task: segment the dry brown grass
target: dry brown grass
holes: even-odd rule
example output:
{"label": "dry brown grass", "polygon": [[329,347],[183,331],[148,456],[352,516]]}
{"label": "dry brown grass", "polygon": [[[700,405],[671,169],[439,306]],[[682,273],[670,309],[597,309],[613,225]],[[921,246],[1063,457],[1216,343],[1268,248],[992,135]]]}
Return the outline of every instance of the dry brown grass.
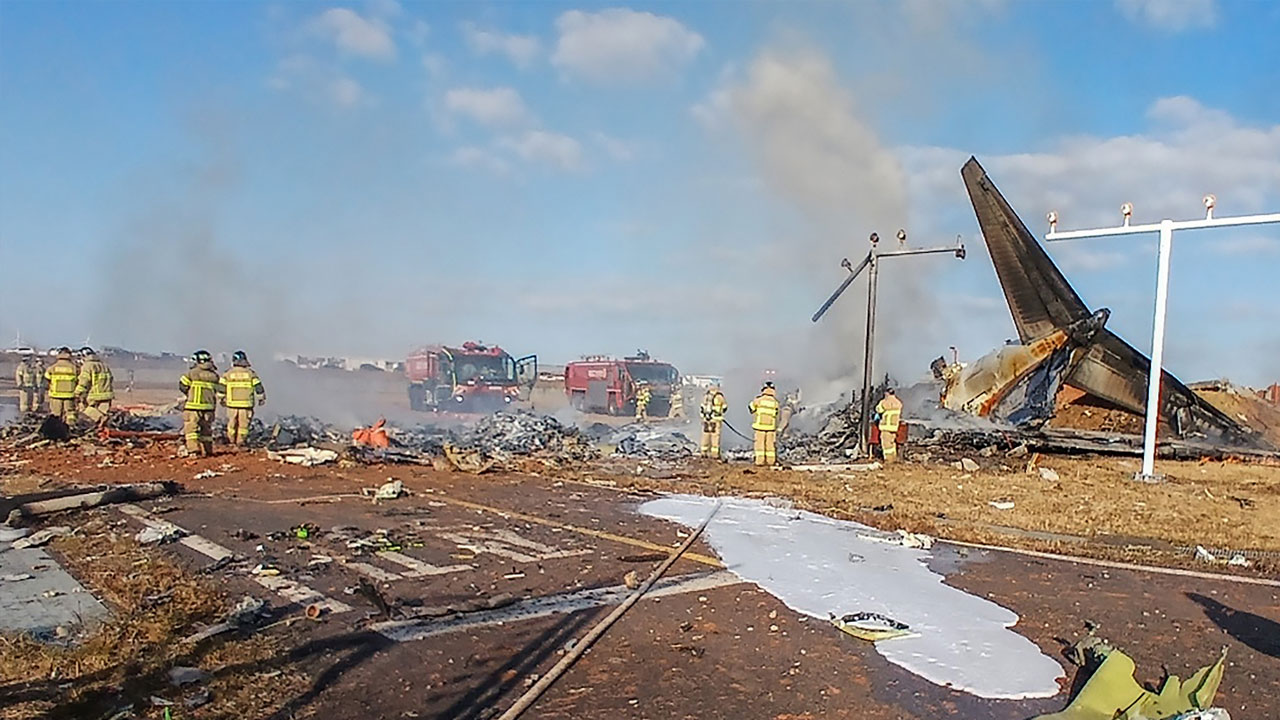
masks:
{"label": "dry brown grass", "polygon": [[[108,718],[119,709],[134,705],[136,717],[160,717],[161,709],[149,707],[152,694],[177,702],[175,718],[264,718],[305,684],[305,678],[291,671],[267,677],[258,669],[278,654],[279,641],[266,634],[242,638],[229,633],[196,647],[178,641],[196,630],[197,624],[218,622],[230,606],[230,599],[209,579],[192,576],[166,557],[165,551],[140,547],[127,532],[116,532],[102,518],[87,522],[77,535],[57,540],[53,547],[71,571],[112,610],[112,616],[78,644],[67,647],[44,644],[25,636],[0,636],[0,718]],[[186,694],[168,685],[167,670],[180,664],[199,667],[212,675],[206,684],[214,701],[201,708],[189,711],[180,704]]]}
{"label": "dry brown grass", "polygon": [[[1137,459],[1051,457],[1039,462],[1059,473],[1059,481],[1051,483],[1022,471],[980,470],[970,474],[942,464],[903,464],[874,471],[822,473],[785,470],[755,471],[738,466],[702,465],[693,477],[659,480],[627,475],[613,477],[618,486],[714,494],[774,495],[791,498],[804,508],[889,529],[904,529],[960,540],[1114,557],[1116,553],[1134,555],[1125,546],[1195,546],[1280,551],[1280,467],[1238,463],[1160,462],[1158,469],[1169,477],[1160,485],[1133,482]],[[1001,527],[1089,538],[1089,543],[1052,543],[1002,532]],[[1014,508],[1002,511],[989,505],[993,501],[1013,501]],[[891,511],[874,511],[890,504]]]}

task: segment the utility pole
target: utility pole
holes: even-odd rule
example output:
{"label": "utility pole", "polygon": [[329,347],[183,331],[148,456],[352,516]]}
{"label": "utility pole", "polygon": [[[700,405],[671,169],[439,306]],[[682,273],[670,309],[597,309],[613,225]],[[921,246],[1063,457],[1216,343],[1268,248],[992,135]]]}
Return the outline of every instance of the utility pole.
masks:
{"label": "utility pole", "polygon": [[869,441],[870,417],[872,409],[870,394],[872,385],[876,310],[879,263],[881,258],[943,253],[950,253],[963,260],[966,253],[961,237],[957,236],[956,245],[916,249],[906,247],[907,233],[901,229],[897,233],[899,248],[895,250],[880,250],[878,234],[873,232],[869,237],[871,248],[865,258],[855,268],[846,257],[840,264],[851,273],[814,314],[810,321],[817,322],[864,269],[868,269],[868,292],[861,403],[861,414],[859,426],[859,451],[862,456],[869,456]]}
{"label": "utility pole", "polygon": [[1122,205],[1123,225],[1119,227],[1063,232],[1057,232],[1058,213],[1048,212],[1049,231],[1045,236],[1045,241],[1052,241],[1140,234],[1158,232],[1157,273],[1153,323],[1152,346],[1144,427],[1144,439],[1142,469],[1135,476],[1135,480],[1153,482],[1162,479],[1153,471],[1160,403],[1160,380],[1162,375],[1170,258],[1174,230],[1215,228],[1280,223],[1280,213],[1218,218],[1212,217],[1217,198],[1211,194],[1202,199],[1207,213],[1204,219],[1177,221],[1165,219],[1158,223],[1130,225],[1133,205],[1127,202]]}

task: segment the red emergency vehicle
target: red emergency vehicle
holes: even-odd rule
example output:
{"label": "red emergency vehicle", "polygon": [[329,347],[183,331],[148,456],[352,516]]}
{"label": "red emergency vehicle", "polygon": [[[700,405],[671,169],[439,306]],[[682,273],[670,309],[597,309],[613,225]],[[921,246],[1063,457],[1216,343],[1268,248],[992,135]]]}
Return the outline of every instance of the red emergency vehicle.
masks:
{"label": "red emergency vehicle", "polygon": [[649,384],[651,397],[647,410],[650,416],[662,417],[669,413],[672,390],[679,386],[680,374],[673,365],[653,360],[646,352],[619,360],[600,356],[590,356],[565,366],[565,392],[572,406],[581,411],[618,415],[635,413],[635,394],[641,380]]}
{"label": "red emergency vehicle", "polygon": [[406,359],[405,372],[409,381],[408,394],[411,409],[420,411],[433,410],[452,410],[462,412],[485,412],[501,409],[519,400],[521,387],[531,388],[537,377],[537,355],[531,355],[516,359],[500,347],[488,346],[475,342],[466,342],[461,347],[427,346],[411,352]]}

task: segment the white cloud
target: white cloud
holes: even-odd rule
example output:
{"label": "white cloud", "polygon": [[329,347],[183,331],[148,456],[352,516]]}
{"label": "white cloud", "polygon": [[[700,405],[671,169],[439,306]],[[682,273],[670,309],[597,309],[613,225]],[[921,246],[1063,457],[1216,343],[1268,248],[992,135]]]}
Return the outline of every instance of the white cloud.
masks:
{"label": "white cloud", "polygon": [[369,101],[369,95],[358,82],[330,64],[320,62],[308,55],[296,54],[285,57],[278,62],[274,71],[267,79],[267,86],[282,92],[295,92],[312,102],[344,108],[354,107]]}
{"label": "white cloud", "polygon": [[489,149],[472,146],[466,146],[455,149],[450,158],[450,163],[463,168],[484,170],[499,175],[509,174],[510,168],[508,162]]}
{"label": "white cloud", "polygon": [[468,88],[455,88],[446,92],[444,100],[446,109],[452,113],[467,116],[480,123],[491,126],[508,126],[524,124],[530,121],[531,115],[518,92],[511,87],[499,87],[490,89]]}
{"label": "white cloud", "polygon": [[1225,255],[1242,256],[1269,256],[1280,255],[1280,237],[1269,237],[1261,235],[1233,235],[1214,242],[1214,249]]}
{"label": "white cloud", "polygon": [[635,149],[632,143],[627,142],[611,136],[605,133],[597,131],[593,134],[593,138],[598,145],[609,155],[616,160],[623,161],[628,161],[634,158],[635,154]]}
{"label": "white cloud", "polygon": [[431,78],[436,79],[443,77],[446,73],[448,69],[448,61],[443,55],[436,53],[429,53],[423,56],[422,61],[423,68]]}
{"label": "white cloud", "polygon": [[421,47],[425,45],[426,41],[430,34],[430,25],[421,19],[416,19],[409,28],[406,33],[412,43],[416,46]]}
{"label": "white cloud", "polygon": [[1116,0],[1116,5],[1120,12],[1133,22],[1169,32],[1177,32],[1193,28],[1205,28],[1214,26],[1217,19],[1217,0]]}
{"label": "white cloud", "polygon": [[388,24],[382,19],[378,17],[367,18],[347,8],[332,8],[325,11],[311,21],[311,27],[314,32],[331,40],[338,50],[346,54],[379,60],[390,60],[395,57],[396,49]]}
{"label": "white cloud", "polygon": [[351,107],[360,103],[366,97],[362,86],[351,78],[344,75],[339,75],[333,79],[330,85],[330,96],[334,103],[343,107]]}
{"label": "white cloud", "polygon": [[[1181,96],[1156,100],[1146,113],[1152,127],[1141,133],[1114,137],[1074,136],[1061,138],[1044,151],[979,158],[1034,232],[1044,230],[1044,211],[1058,210],[1061,229],[1114,225],[1122,219],[1118,208],[1125,201],[1135,204],[1134,222],[1152,222],[1163,218],[1192,219],[1204,213],[1201,198],[1209,192],[1217,195],[1219,216],[1270,211],[1280,202],[1280,125],[1248,126],[1219,110],[1205,107],[1194,99]],[[913,193],[927,208],[935,199],[964,197],[956,171],[969,154],[957,149],[908,147],[899,149],[911,176]]]}
{"label": "white cloud", "polygon": [[706,43],[701,36],[673,18],[622,8],[614,8],[592,13],[575,10],[563,13],[556,21],[559,38],[551,60],[554,65],[568,74],[601,84],[648,80],[677,69],[693,59]]}
{"label": "white cloud", "polygon": [[496,53],[506,56],[513,64],[522,69],[529,67],[541,53],[541,45],[537,37],[530,35],[509,34],[491,30],[480,29],[474,22],[464,22],[461,26],[465,41],[474,53],[483,56]]}
{"label": "white cloud", "polygon": [[583,166],[583,151],[580,143],[571,137],[561,134],[540,130],[531,130],[521,135],[504,137],[498,140],[498,146],[512,152],[527,162],[546,164],[566,170],[577,170]]}

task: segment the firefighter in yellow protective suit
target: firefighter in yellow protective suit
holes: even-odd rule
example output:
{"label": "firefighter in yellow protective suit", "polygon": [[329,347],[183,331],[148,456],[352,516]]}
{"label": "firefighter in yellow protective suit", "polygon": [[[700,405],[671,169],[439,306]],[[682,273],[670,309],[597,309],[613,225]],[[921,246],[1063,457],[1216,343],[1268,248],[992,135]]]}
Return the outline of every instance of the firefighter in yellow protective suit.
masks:
{"label": "firefighter in yellow protective suit", "polygon": [[203,349],[193,354],[194,366],[179,379],[179,387],[186,397],[183,413],[183,431],[187,453],[208,456],[213,454],[212,428],[219,384],[219,376],[213,363],[211,354]]}
{"label": "firefighter in yellow protective suit", "polygon": [[759,395],[749,404],[749,410],[753,414],[754,446],[755,466],[772,466],[776,464],[776,449],[777,423],[780,405],[772,382],[766,382]]}
{"label": "firefighter in yellow protective suit", "polygon": [[727,401],[718,385],[714,385],[705,392],[700,409],[702,419],[701,456],[716,459],[720,458],[721,438],[721,432],[727,409]]}
{"label": "firefighter in yellow protective suit", "polygon": [[236,446],[244,446],[247,440],[254,411],[255,395],[258,407],[266,402],[265,390],[260,379],[250,365],[247,355],[243,350],[234,352],[232,359],[233,367],[221,376],[219,383],[219,394],[223,404],[227,409],[227,441]]}
{"label": "firefighter in yellow protective suit", "polygon": [[57,416],[70,426],[75,425],[78,418],[76,408],[76,391],[78,371],[69,348],[63,347],[58,350],[55,362],[46,369],[44,375],[47,387],[47,392],[50,414]]}
{"label": "firefighter in yellow protective suit", "polygon": [[106,364],[101,361],[92,348],[86,347],[80,349],[82,359],[76,390],[76,395],[80,404],[81,412],[90,420],[99,425],[105,423],[114,397],[112,373]]}
{"label": "firefighter in yellow protective suit", "polygon": [[15,372],[15,384],[17,388],[19,400],[19,409],[22,414],[37,412],[42,402],[43,369],[40,365],[37,357],[33,353],[23,357],[16,367]]}
{"label": "firefighter in yellow protective suit", "polygon": [[648,418],[647,411],[647,407],[651,399],[651,391],[647,381],[641,381],[637,389],[635,402],[636,406],[636,411],[635,418],[636,422],[647,422]]}
{"label": "firefighter in yellow protective suit", "polygon": [[682,386],[678,383],[674,383],[671,389],[670,404],[669,409],[668,418],[673,419],[681,419],[685,418],[685,414],[683,406],[683,391]]}
{"label": "firefighter in yellow protective suit", "polygon": [[885,397],[875,406],[875,413],[878,420],[879,438],[883,456],[886,463],[892,463],[897,461],[897,436],[903,405],[892,388],[887,388]]}

